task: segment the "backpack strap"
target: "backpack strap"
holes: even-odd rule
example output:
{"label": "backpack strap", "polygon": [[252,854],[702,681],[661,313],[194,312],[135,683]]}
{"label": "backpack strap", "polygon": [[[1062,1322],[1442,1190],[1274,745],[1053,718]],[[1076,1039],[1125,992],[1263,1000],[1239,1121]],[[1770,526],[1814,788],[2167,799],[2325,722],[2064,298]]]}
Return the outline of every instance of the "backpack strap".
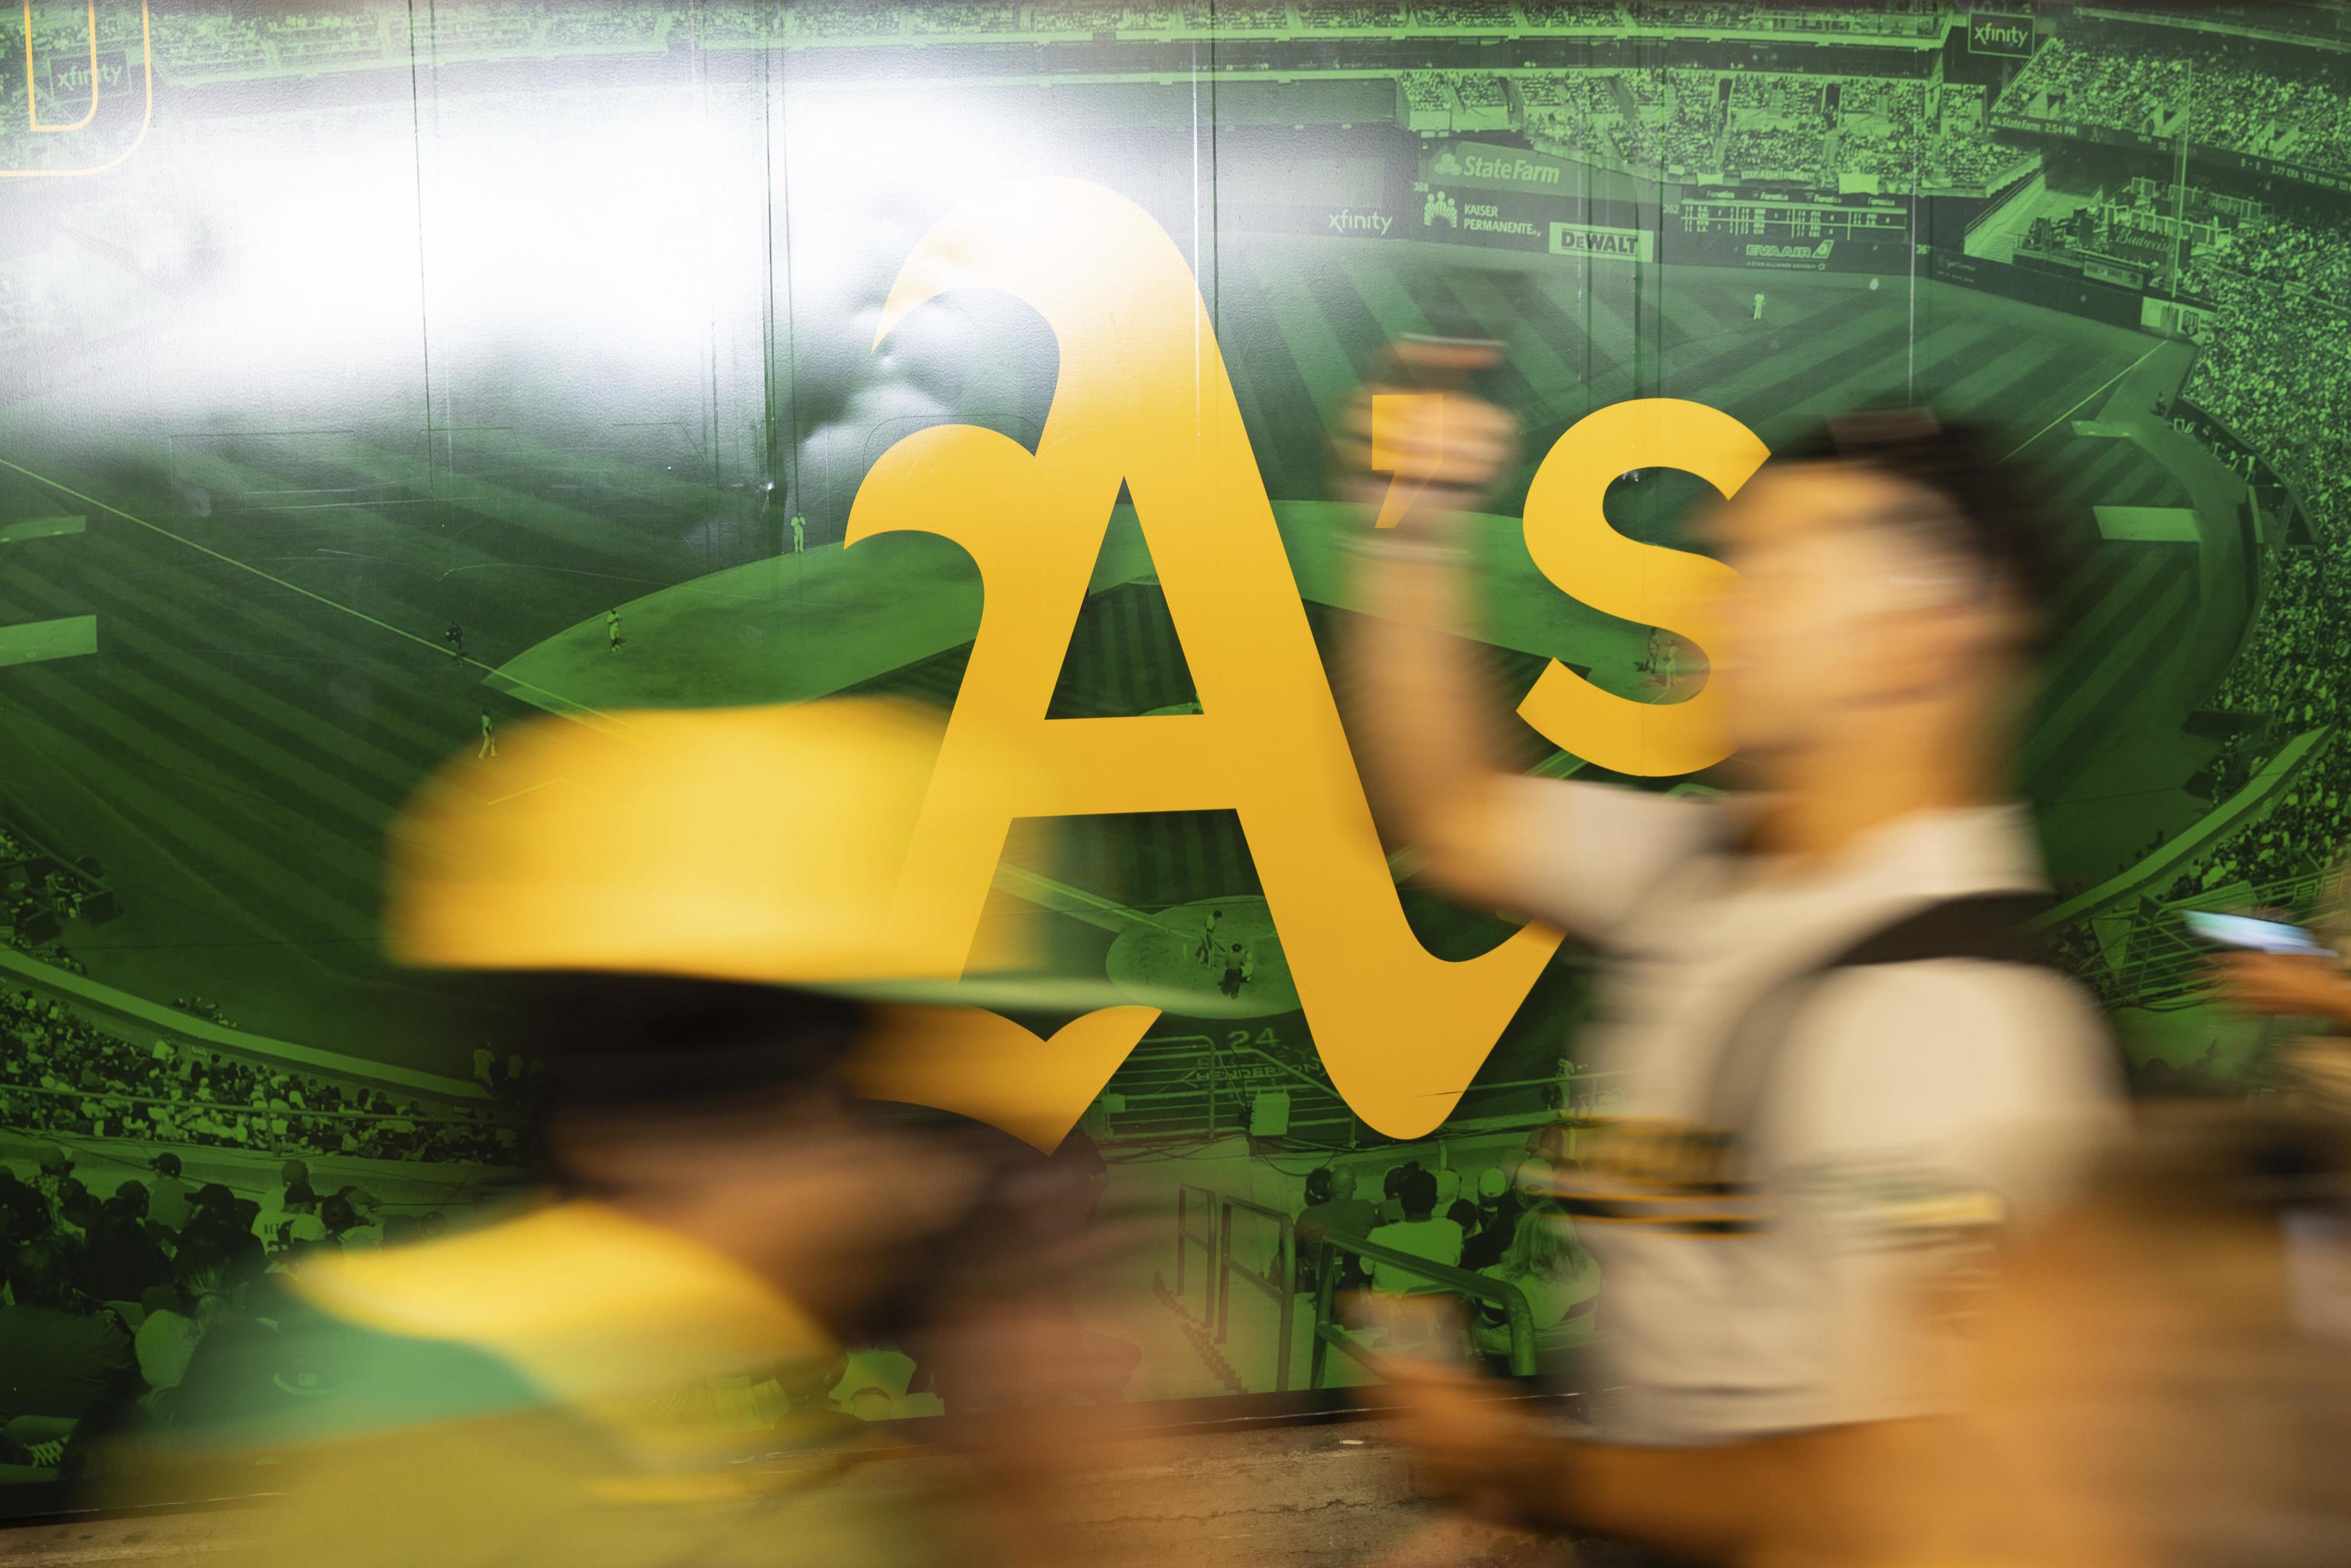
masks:
{"label": "backpack strap", "polygon": [[1944,959],[1970,959],[2064,973],[2029,948],[2022,927],[2049,904],[2039,894],[2002,892],[1967,895],[1937,902],[1903,915],[1861,936],[1823,961],[1771,982],[1731,1027],[1716,1061],[1704,1124],[1728,1134],[1736,1152],[1749,1141],[1802,1007],[1834,976],[1850,968]]}

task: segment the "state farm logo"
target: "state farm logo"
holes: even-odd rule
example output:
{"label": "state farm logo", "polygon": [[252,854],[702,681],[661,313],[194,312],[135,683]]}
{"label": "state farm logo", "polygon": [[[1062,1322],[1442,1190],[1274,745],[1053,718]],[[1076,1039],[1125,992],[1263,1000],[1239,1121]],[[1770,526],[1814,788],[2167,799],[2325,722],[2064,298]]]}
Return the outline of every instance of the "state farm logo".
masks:
{"label": "state farm logo", "polygon": [[1467,179],[1539,184],[1558,184],[1562,175],[1561,166],[1507,152],[1449,148],[1437,155],[1431,166],[1432,174],[1437,178]]}

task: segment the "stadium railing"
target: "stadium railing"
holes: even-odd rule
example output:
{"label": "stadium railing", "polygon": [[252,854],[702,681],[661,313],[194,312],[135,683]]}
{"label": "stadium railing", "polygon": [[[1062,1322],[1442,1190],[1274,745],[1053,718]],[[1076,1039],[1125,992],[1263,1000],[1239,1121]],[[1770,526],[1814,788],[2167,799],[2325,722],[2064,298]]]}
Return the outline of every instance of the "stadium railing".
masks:
{"label": "stadium railing", "polygon": [[1337,1270],[1332,1267],[1333,1254],[1344,1252],[1428,1281],[1435,1290],[1413,1294],[1452,1293],[1498,1305],[1504,1310],[1508,1323],[1510,1369],[1513,1375],[1527,1376],[1537,1371],[1531,1312],[1523,1292],[1509,1282],[1442,1264],[1356,1238],[1335,1235],[1324,1238],[1318,1249],[1314,1327],[1307,1387],[1322,1388],[1332,1346],[1376,1375],[1384,1373],[1380,1357],[1357,1342],[1335,1316]]}
{"label": "stadium railing", "polygon": [[404,1112],[390,1112],[289,1108],[127,1092],[72,1088],[52,1089],[37,1085],[17,1084],[7,1087],[5,1093],[35,1095],[113,1105],[165,1106],[179,1112],[201,1113],[222,1118],[259,1118],[280,1117],[308,1120],[338,1120],[383,1124],[397,1121],[419,1125],[456,1126],[476,1130],[521,1124],[521,1116],[437,1116]]}
{"label": "stadium railing", "polygon": [[[2116,946],[2129,956],[2115,971],[2117,988],[2131,1005],[2153,1011],[2166,1011],[2209,1003],[2220,994],[2210,971],[2211,949],[2188,935],[2180,919],[2182,911],[2208,906],[2217,900],[2207,891],[2148,904],[2133,916],[2126,935]],[[2245,907],[2307,911],[2332,871],[2323,867],[2250,886],[2222,902]]]}
{"label": "stadium railing", "polygon": [[406,1095],[422,1095],[449,1103],[480,1103],[492,1097],[479,1082],[265,1037],[172,1009],[47,964],[11,946],[0,943],[0,983],[14,984],[56,999],[126,1041],[160,1035],[269,1070],[303,1072]]}
{"label": "stadium railing", "polygon": [[[1174,1287],[1174,1297],[1180,1305],[1185,1296],[1188,1248],[1196,1244],[1208,1257],[1203,1275],[1204,1322],[1213,1319],[1215,1301],[1215,1266],[1217,1254],[1215,1227],[1218,1195],[1209,1188],[1187,1183],[1179,1185],[1176,1195],[1176,1235]],[[1190,1204],[1195,1196],[1206,1202],[1201,1206],[1209,1228],[1205,1233],[1196,1235],[1190,1227]]]}
{"label": "stadium railing", "polygon": [[1275,1274],[1270,1279],[1245,1266],[1240,1275],[1244,1282],[1270,1296],[1276,1303],[1276,1346],[1273,1392],[1287,1393],[1291,1356],[1291,1326],[1297,1279],[1297,1260],[1293,1220],[1286,1212],[1249,1200],[1228,1197],[1221,1201],[1214,1269],[1214,1339],[1218,1345],[1226,1343],[1230,1327],[1229,1287],[1235,1270],[1233,1223],[1236,1210],[1255,1214],[1272,1222],[1276,1228]]}
{"label": "stadium railing", "polygon": [[[398,1122],[413,1127],[450,1127],[493,1138],[497,1129],[520,1127],[519,1116],[432,1116],[409,1113],[285,1108],[125,1092],[17,1084],[0,1092],[0,1095],[37,1097],[80,1104],[99,1104],[113,1112],[132,1107],[165,1107],[179,1124],[204,1121],[254,1127],[252,1140],[220,1145],[258,1152],[301,1155],[320,1152],[294,1138],[278,1139],[269,1129],[272,1120],[307,1123],[323,1121],[381,1125]],[[175,1141],[130,1132],[125,1133],[160,1149],[173,1146]],[[187,1138],[187,1147],[215,1147]]]}

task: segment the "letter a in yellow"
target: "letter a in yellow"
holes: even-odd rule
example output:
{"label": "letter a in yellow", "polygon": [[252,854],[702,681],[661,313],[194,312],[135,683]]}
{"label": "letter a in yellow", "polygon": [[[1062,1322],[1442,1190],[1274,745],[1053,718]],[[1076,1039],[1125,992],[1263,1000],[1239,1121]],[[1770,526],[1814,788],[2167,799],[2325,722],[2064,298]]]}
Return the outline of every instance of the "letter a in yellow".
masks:
{"label": "letter a in yellow", "polygon": [[[875,346],[921,304],[954,288],[998,288],[1035,308],[1059,340],[1060,379],[1034,455],[1006,436],[966,425],[934,427],[900,441],[873,466],[852,508],[848,543],[890,530],[928,529],[962,544],[983,573],[983,618],[914,834],[906,885],[960,889],[960,907],[920,923],[975,936],[1011,821],[1019,817],[1233,809],[1243,825],[1305,1013],[1333,1085],[1367,1124],[1394,1137],[1425,1134],[1448,1114],[1561,938],[1531,925],[1477,959],[1448,963],[1426,953],[1405,924],[1208,319],[1183,254],[1148,214],[1118,194],[1082,182],[1036,179],[954,209],[920,241],[885,302]],[[1044,716],[1123,481],[1129,489],[1204,711],[1193,715],[1048,720]],[[1042,766],[1013,781],[981,765],[990,733],[1036,755]],[[935,954],[937,976],[960,973],[969,936]]]}

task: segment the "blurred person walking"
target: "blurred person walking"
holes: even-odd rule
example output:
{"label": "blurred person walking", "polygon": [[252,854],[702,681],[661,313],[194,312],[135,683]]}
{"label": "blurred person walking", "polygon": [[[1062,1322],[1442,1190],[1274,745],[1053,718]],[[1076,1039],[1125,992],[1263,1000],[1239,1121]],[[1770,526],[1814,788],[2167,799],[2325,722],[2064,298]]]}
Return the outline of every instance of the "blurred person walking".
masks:
{"label": "blurred person walking", "polygon": [[2271,1032],[2285,1033],[2291,1025],[2302,1026],[2252,1064],[2250,1076],[2332,1114],[2351,1114],[2351,865],[2339,864],[2329,872],[2317,892],[2310,925],[2313,936],[2332,950],[2332,956],[2241,950],[2219,956],[2210,968],[2221,999],[2240,1010],[2272,1020]]}
{"label": "blurred person walking", "polygon": [[1953,1408],[1957,1319],[1920,1310],[1919,1296],[1973,1269],[1986,1238],[2060,1201],[2119,1117],[2122,1086],[2102,1018],[2070,978],[2029,960],[2012,928],[2047,893],[2027,813],[2012,794],[2013,727],[2063,567],[2053,537],[1973,434],[1917,412],[1833,421],[1702,515],[1703,535],[1738,576],[1716,610],[1706,680],[1719,681],[1749,790],[1697,799],[1511,774],[1498,716],[1451,628],[1465,626],[1462,519],[1512,461],[1510,416],[1463,393],[1416,400],[1384,443],[1418,494],[1394,533],[1362,542],[1369,577],[1350,659],[1356,735],[1384,826],[1420,851],[1429,880],[1473,907],[1526,912],[1603,949],[1605,1006],[1592,1063],[1617,1074],[1621,1114],[1586,1129],[1551,1193],[1607,1271],[1613,1326],[1596,1440],[1537,1437],[1433,1394],[1418,1429],[1431,1475],[1479,1507],[1705,1558],[1751,1559],[1828,1528],[1820,1502],[1886,1429]]}
{"label": "blurred person walking", "polygon": [[[130,1434],[98,1469],[127,1498],[278,1491],[258,1563],[373,1565],[895,1564],[1053,1560],[1028,1508],[1059,1483],[1061,1450],[1009,1425],[995,1430],[973,1490],[919,1488],[901,1471],[854,1473],[892,1442],[825,1399],[849,1348],[920,1344],[929,1371],[980,1344],[993,1374],[1058,1406],[1072,1385],[1071,1313],[1036,1325],[961,1287],[982,1267],[1031,1270],[1020,1228],[1060,1236],[1078,1151],[1051,1163],[994,1129],[921,1121],[862,1103],[842,1084],[844,1065],[886,1011],[904,1030],[936,1015],[919,999],[869,1000],[858,988],[896,981],[905,948],[885,916],[938,733],[891,704],[626,715],[609,730],[541,720],[514,733],[502,777],[598,777],[597,791],[536,790],[522,811],[485,798],[464,760],[427,784],[392,831],[386,946],[405,964],[468,974],[549,1069],[542,1118],[555,1189],[480,1224],[380,1248],[303,1249],[241,1324],[194,1344],[165,1425]],[[285,1207],[307,1215],[312,1190],[289,1162]],[[762,810],[782,786],[822,810]],[[356,1217],[339,1195],[321,1234]]]}

